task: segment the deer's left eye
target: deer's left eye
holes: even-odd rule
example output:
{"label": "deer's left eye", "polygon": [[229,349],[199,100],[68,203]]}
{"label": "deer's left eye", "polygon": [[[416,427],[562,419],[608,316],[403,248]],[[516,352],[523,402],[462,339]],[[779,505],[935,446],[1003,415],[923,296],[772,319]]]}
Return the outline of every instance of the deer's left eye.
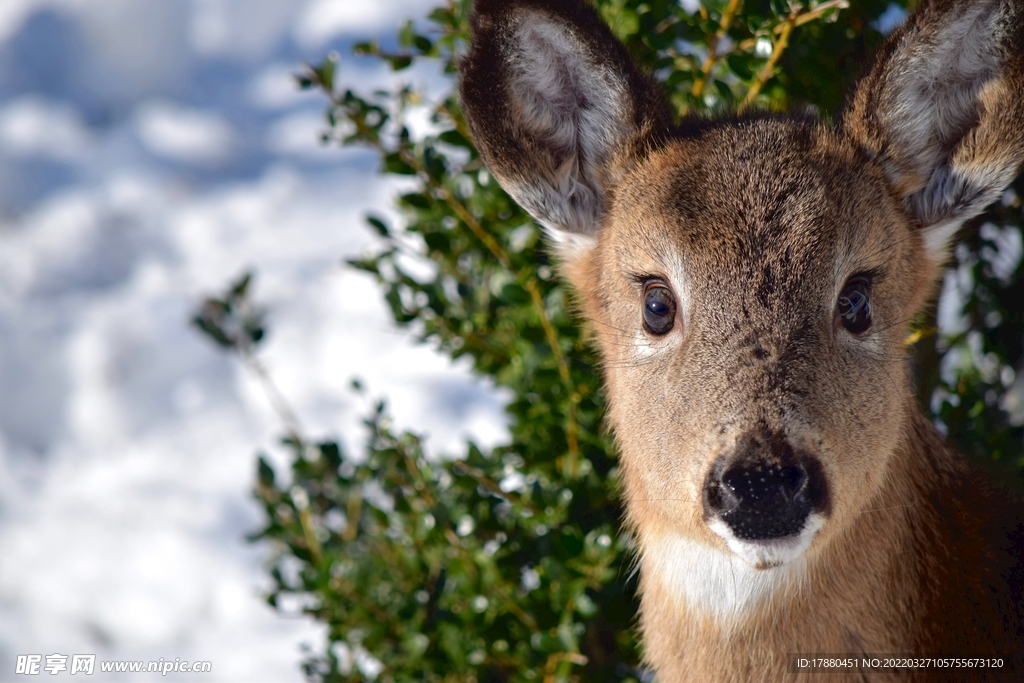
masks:
{"label": "deer's left eye", "polygon": [[645,286],[643,296],[643,317],[645,329],[658,336],[666,334],[673,328],[676,315],[676,303],[673,293],[661,282],[651,282]]}
{"label": "deer's left eye", "polygon": [[842,290],[837,302],[836,313],[838,320],[844,328],[853,334],[861,334],[867,331],[872,323],[872,316],[870,296],[870,281],[864,276],[855,276],[849,280]]}

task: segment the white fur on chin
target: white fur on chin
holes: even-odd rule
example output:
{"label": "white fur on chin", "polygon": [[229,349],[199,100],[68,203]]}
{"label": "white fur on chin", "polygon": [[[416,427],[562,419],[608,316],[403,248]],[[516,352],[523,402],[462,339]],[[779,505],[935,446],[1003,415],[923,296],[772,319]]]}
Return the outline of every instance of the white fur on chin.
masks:
{"label": "white fur on chin", "polygon": [[788,590],[799,586],[805,574],[807,561],[804,552],[825,522],[820,514],[812,514],[799,535],[775,541],[744,541],[736,538],[724,523],[716,520],[708,526],[726,542],[729,552],[697,542],[677,534],[666,534],[644,538],[641,565],[646,578],[660,583],[669,595],[678,595],[686,607],[706,613],[723,622],[734,619],[768,601],[783,599]]}

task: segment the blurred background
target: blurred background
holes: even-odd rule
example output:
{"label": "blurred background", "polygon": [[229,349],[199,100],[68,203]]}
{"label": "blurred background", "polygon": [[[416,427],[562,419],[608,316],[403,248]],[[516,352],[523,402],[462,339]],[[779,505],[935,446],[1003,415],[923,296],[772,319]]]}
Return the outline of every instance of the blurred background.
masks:
{"label": "blurred background", "polygon": [[0,670],[8,681],[18,654],[97,654],[98,659],[213,661],[212,681],[301,680],[302,645],[323,648],[324,630],[305,618],[276,615],[264,602],[266,548],[245,542],[261,521],[252,493],[257,448],[280,461],[281,424],[257,382],[233,359],[199,336],[188,323],[198,301],[250,268],[258,273],[254,287],[273,324],[260,356],[310,433],[331,435],[353,449],[367,402],[348,388],[357,375],[374,394],[387,396],[404,425],[426,432],[436,452],[472,437],[486,448],[504,436],[503,395],[470,378],[470,372],[396,331],[373,282],[340,264],[372,246],[363,216],[369,208],[385,216],[401,183],[382,179],[373,153],[320,145],[325,100],[297,90],[292,77],[304,60],[318,61],[332,49],[340,54],[338,82],[367,90],[405,80],[429,91],[441,76],[419,65],[395,75],[379,64],[351,57],[351,44],[378,35],[385,47],[401,19],[424,15],[433,0],[1,0],[0,19]]}

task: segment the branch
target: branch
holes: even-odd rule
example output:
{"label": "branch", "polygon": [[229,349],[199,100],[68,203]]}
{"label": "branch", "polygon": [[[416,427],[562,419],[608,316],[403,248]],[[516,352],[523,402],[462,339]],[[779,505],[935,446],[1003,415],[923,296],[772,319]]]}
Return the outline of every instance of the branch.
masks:
{"label": "branch", "polygon": [[[795,28],[820,18],[824,13],[832,9],[845,9],[849,7],[849,0],[829,0],[805,12],[799,13],[795,10],[787,17],[786,21],[776,26],[773,30],[776,37],[772,53],[738,109],[742,112],[752,104],[767,82],[774,76],[775,68],[783,53],[787,49],[792,32]],[[742,52],[751,48],[756,44],[757,38],[753,38],[743,42],[738,47]]]}
{"label": "branch", "polygon": [[774,74],[775,67],[788,45],[790,36],[796,24],[797,14],[791,14],[782,26],[780,35],[776,40],[773,50],[765,65],[758,75],[757,79],[751,87],[739,108],[741,112],[751,105],[766,83]]}
{"label": "branch", "polygon": [[564,662],[568,662],[579,666],[583,666],[587,664],[588,658],[580,653],[568,652],[563,652],[550,655],[546,663],[545,668],[544,683],[553,683],[557,680],[556,673],[558,666]]}
{"label": "branch", "polygon": [[701,96],[715,64],[721,58],[717,53],[718,44],[725,38],[732,23],[742,4],[742,0],[731,0],[722,15],[718,31],[708,38],[708,54],[701,68],[701,76],[695,81],[691,91],[692,95],[696,97]]}
{"label": "branch", "polygon": [[292,408],[263,365],[249,348],[239,348],[239,353],[245,365],[258,380],[268,400],[287,430],[289,437],[302,448],[306,442],[302,434],[301,424]]}

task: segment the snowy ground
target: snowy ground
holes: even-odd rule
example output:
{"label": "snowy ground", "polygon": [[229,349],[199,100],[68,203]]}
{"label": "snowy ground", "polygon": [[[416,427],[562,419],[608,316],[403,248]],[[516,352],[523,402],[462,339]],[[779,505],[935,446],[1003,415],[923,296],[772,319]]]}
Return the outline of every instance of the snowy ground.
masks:
{"label": "snowy ground", "polygon": [[[277,616],[261,600],[263,549],[243,540],[261,521],[250,495],[257,449],[274,451],[280,425],[254,380],[187,326],[191,311],[201,294],[218,291],[247,267],[257,271],[256,296],[268,306],[271,335],[262,358],[312,434],[338,436],[351,447],[359,443],[358,421],[367,406],[347,388],[352,377],[360,376],[373,394],[387,395],[401,424],[430,432],[435,450],[451,449],[469,433],[485,444],[503,437],[500,397],[427,349],[415,346],[390,325],[372,282],[341,267],[341,259],[372,246],[361,217],[370,209],[383,214],[396,189],[373,174],[373,156],[352,150],[322,149],[317,142],[323,103],[314,95],[296,93],[289,77],[297,63],[337,49],[343,56],[341,81],[363,89],[391,78],[386,72],[348,57],[350,43],[374,35],[389,39],[401,18],[424,15],[432,0],[0,0],[0,680],[13,680],[17,654],[96,654],[99,660],[210,660],[213,675],[169,674],[166,680],[299,681],[300,643],[318,645],[323,633],[307,620]],[[404,77],[435,83],[437,75],[422,70]]]}

